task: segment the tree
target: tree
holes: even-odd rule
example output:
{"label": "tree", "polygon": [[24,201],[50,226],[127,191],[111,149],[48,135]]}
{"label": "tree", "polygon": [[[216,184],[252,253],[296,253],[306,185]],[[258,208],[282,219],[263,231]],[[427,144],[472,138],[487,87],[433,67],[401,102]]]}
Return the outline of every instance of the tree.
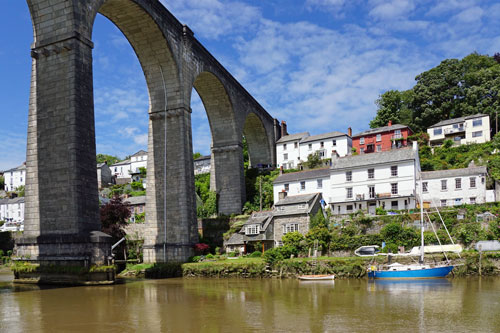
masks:
{"label": "tree", "polygon": [[97,163],[102,163],[107,162],[108,165],[111,165],[121,161],[119,157],[105,154],[97,154],[96,157]]}
{"label": "tree", "polygon": [[131,215],[131,212],[128,205],[124,204],[120,197],[116,196],[110,200],[107,204],[103,205],[100,209],[101,231],[112,236],[116,240],[120,239],[125,236],[124,228],[127,222]]}
{"label": "tree", "polygon": [[3,175],[0,175],[0,190],[3,190],[5,185],[5,180]]}
{"label": "tree", "polygon": [[25,195],[25,185],[22,185],[16,188],[16,192],[18,197],[24,197]]}
{"label": "tree", "polygon": [[144,167],[139,167],[140,177],[141,179],[145,179],[147,176],[147,169]]}
{"label": "tree", "polygon": [[319,152],[314,152],[316,153],[310,154],[308,155],[307,160],[305,163],[305,164],[309,169],[313,169],[316,168],[322,164],[321,157],[319,156]]}
{"label": "tree", "polygon": [[310,229],[312,229],[318,227],[326,228],[328,227],[328,223],[323,214],[322,210],[320,208],[314,217],[310,217]]}
{"label": "tree", "polygon": [[193,155],[193,160],[195,160],[200,157],[202,157],[202,154],[198,152],[195,152]]}
{"label": "tree", "polygon": [[460,60],[456,59],[446,59],[437,66],[415,77],[416,83],[414,87],[405,91],[397,91],[393,90],[383,93],[376,102],[378,107],[376,116],[370,123],[371,127],[385,126],[389,120],[407,125],[415,132],[424,131],[430,126],[443,120],[481,113],[488,114],[493,125],[495,112],[500,111],[500,102],[498,93],[500,89],[500,65],[498,61],[499,55],[491,56],[473,53]]}

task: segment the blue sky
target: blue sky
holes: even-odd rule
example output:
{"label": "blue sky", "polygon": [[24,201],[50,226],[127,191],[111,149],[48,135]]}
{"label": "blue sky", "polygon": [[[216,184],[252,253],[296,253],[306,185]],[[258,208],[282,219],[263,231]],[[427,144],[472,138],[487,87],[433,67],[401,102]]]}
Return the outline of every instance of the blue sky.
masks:
{"label": "blue sky", "polygon": [[[190,26],[196,36],[206,47],[275,118],[287,121],[289,132],[308,131],[315,134],[336,130],[344,132],[350,125],[355,133],[367,128],[376,111],[375,101],[380,94],[390,89],[407,89],[413,87],[415,75],[435,66],[445,58],[461,58],[472,52],[492,55],[500,50],[500,5],[498,1],[464,0],[364,0],[265,0],[243,1],[221,0],[160,0],[182,22]],[[96,21],[93,34],[94,48],[94,84],[97,152],[123,157],[146,147],[148,96],[142,71],[131,47],[118,29],[101,15]],[[0,170],[16,166],[25,161],[29,84],[31,67],[30,46],[33,36],[27,4],[22,0],[3,0],[0,18]],[[194,150],[205,154],[209,152],[210,132],[203,106],[195,93],[192,103],[193,140]]]}

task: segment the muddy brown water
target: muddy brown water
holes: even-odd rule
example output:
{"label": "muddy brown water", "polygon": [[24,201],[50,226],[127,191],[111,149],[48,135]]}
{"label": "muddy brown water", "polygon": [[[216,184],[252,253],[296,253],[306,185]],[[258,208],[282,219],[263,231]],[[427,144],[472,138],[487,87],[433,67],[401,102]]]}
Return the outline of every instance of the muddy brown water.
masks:
{"label": "muddy brown water", "polygon": [[37,286],[12,284],[12,276],[8,273],[0,273],[0,332],[236,332],[500,332],[500,278],[465,278],[411,281],[369,281],[365,279],[315,282],[301,282],[296,280],[250,279],[175,279],[128,281],[112,286],[88,287],[42,288]]}

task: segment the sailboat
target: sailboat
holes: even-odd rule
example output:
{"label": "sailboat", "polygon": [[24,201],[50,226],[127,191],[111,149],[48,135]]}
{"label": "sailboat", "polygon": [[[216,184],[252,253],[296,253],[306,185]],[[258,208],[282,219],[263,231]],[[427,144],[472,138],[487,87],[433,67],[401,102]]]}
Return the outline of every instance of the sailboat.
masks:
{"label": "sailboat", "polygon": [[[423,218],[424,214],[423,208],[422,189],[422,179],[420,176],[420,193],[419,198],[420,196],[421,235],[420,258],[419,263],[402,265],[404,264],[395,263],[388,265],[379,270],[376,266],[371,266],[368,270],[368,277],[375,279],[419,279],[440,278],[444,278],[453,270],[454,266],[450,264],[447,257],[447,264],[434,266],[424,264],[424,256],[425,252],[424,241],[424,222]],[[444,246],[440,244],[441,248]]]}

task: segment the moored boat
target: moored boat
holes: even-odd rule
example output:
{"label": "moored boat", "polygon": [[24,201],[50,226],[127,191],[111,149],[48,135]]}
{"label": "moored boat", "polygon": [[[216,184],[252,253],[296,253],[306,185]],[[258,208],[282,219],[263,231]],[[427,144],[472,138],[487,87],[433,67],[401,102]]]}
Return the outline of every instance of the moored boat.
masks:
{"label": "moored boat", "polygon": [[298,277],[299,280],[306,281],[317,281],[330,280],[334,280],[335,276],[332,274],[326,275],[328,274],[325,274],[321,275],[302,275]]}
{"label": "moored boat", "polygon": [[376,279],[417,279],[440,278],[444,278],[450,273],[453,268],[453,265],[443,265],[432,267],[428,265],[415,264],[409,265],[404,265],[397,263],[389,265],[382,269],[378,269],[375,267],[371,267],[368,272],[368,277]]}

